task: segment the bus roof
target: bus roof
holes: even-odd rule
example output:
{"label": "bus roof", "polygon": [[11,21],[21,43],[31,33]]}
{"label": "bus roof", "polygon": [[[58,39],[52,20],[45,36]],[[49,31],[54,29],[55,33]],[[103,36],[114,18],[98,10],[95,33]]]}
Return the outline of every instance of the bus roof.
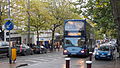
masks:
{"label": "bus roof", "polygon": [[69,20],[65,20],[65,23],[69,21],[81,21],[85,23],[87,23],[86,20],[74,19],[67,19]]}

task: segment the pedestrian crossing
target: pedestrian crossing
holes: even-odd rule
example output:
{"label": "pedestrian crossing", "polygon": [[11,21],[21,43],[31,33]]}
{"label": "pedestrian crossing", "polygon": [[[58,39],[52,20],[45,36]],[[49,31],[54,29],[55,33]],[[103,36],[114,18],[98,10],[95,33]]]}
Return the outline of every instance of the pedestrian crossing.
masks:
{"label": "pedestrian crossing", "polygon": [[[37,55],[37,57],[31,57],[24,59],[26,58],[19,58],[18,57],[17,62],[22,63],[23,63],[23,62],[28,64],[31,65],[38,63],[44,63],[51,62],[62,58],[64,57],[59,56],[61,55],[56,53],[54,54],[50,53],[52,54],[45,54],[47,55],[43,54]],[[62,56],[63,56],[63,55],[62,54]]]}

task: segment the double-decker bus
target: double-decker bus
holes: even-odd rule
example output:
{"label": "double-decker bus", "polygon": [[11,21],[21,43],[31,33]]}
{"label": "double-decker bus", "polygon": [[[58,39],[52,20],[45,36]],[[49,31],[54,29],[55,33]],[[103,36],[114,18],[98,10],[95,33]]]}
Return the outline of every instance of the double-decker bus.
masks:
{"label": "double-decker bus", "polygon": [[87,30],[86,26],[87,28],[87,24],[86,20],[80,20],[72,19],[70,20],[65,20],[64,25],[64,30],[63,43],[63,47],[64,51],[63,49],[63,55],[69,55],[67,56],[74,55],[79,55],[88,56],[89,54],[89,49],[88,46],[89,48],[88,39],[87,41],[88,37],[87,38],[88,35],[86,31],[87,31],[86,28]]}

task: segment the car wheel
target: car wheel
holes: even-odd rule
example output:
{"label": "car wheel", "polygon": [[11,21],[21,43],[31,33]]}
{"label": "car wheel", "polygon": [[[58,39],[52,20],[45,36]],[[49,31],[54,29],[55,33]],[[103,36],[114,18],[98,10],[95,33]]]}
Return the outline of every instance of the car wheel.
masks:
{"label": "car wheel", "polygon": [[113,56],[111,56],[110,60],[113,60]]}
{"label": "car wheel", "polygon": [[31,51],[31,55],[35,54],[33,53],[35,52]]}
{"label": "car wheel", "polygon": [[39,50],[39,54],[43,53],[41,52],[43,51]]}
{"label": "car wheel", "polygon": [[95,60],[98,60],[98,58],[95,58]]}
{"label": "car wheel", "polygon": [[26,51],[24,51],[23,54],[25,57],[27,55]]}

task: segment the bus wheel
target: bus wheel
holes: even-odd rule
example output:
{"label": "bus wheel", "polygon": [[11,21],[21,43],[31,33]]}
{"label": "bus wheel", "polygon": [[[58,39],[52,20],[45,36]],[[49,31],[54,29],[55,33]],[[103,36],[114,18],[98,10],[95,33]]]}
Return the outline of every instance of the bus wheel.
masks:
{"label": "bus wheel", "polygon": [[71,57],[71,55],[68,55],[68,57]]}

